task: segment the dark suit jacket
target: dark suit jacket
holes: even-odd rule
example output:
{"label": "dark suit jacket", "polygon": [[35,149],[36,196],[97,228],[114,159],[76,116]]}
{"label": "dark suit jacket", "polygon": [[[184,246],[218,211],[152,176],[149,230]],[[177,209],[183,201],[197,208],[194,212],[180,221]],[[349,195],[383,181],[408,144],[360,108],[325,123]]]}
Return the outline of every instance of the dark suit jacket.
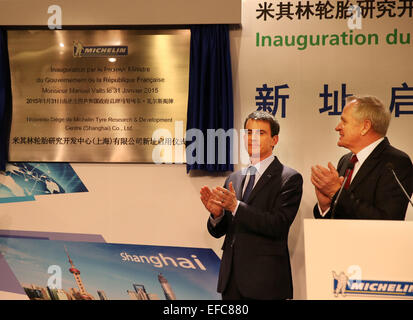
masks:
{"label": "dark suit jacket", "polygon": [[[231,271],[235,278],[239,289],[243,296],[254,299],[283,299],[292,298],[293,294],[292,281],[288,247],[287,244],[289,229],[295,217],[299,207],[302,195],[302,176],[296,171],[281,164],[276,157],[268,167],[256,184],[246,204],[241,201],[234,218],[230,211],[225,211],[224,217],[214,228],[208,219],[208,229],[211,235],[217,238],[225,235],[225,240],[222,247],[223,252],[218,283],[218,292],[223,292],[226,288]],[[232,181],[238,199],[240,199],[245,178],[244,170],[231,174],[227,179],[224,186],[228,188],[228,183]]]}
{"label": "dark suit jacket", "polygon": [[[348,190],[343,189],[342,193],[337,204],[334,218],[339,219],[370,219],[393,220],[404,220],[408,202],[403,192],[397,183],[394,176],[386,165],[391,163],[397,176],[409,195],[411,196],[413,188],[413,168],[412,163],[408,155],[401,151],[391,146],[386,137],[372,152],[362,165],[351,183]],[[340,159],[337,169],[342,177],[351,158],[352,153],[348,153]],[[317,204],[314,208],[314,214],[315,218],[321,218]],[[332,205],[329,211],[324,218],[331,218]],[[333,197],[332,204],[333,204],[338,194]]]}

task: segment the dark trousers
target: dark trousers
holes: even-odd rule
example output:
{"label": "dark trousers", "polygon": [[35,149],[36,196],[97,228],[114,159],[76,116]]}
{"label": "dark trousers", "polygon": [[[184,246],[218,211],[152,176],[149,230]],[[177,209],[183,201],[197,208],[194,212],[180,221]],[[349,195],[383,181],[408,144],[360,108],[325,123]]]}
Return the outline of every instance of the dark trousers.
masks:
{"label": "dark trousers", "polygon": [[[234,273],[234,266],[232,265],[231,271],[226,289],[225,290],[222,294],[222,300],[255,300],[257,299],[250,298],[243,296],[238,287],[236,281]],[[286,300],[284,299],[276,299],[279,300]]]}
{"label": "dark trousers", "polygon": [[222,294],[222,300],[253,300],[251,299],[243,296],[239,290],[236,281],[234,273],[234,266],[232,265],[229,281],[225,290]]}

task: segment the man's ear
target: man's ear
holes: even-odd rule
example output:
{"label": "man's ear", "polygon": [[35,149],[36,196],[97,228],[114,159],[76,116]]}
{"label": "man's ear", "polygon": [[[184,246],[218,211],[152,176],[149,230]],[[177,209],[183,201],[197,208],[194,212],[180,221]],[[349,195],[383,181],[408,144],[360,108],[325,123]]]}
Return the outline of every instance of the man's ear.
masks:
{"label": "man's ear", "polygon": [[279,136],[278,135],[274,135],[272,138],[272,145],[273,149],[274,147],[278,142],[279,140]]}
{"label": "man's ear", "polygon": [[361,133],[362,136],[366,135],[372,127],[372,124],[370,120],[367,119],[363,121],[363,127]]}

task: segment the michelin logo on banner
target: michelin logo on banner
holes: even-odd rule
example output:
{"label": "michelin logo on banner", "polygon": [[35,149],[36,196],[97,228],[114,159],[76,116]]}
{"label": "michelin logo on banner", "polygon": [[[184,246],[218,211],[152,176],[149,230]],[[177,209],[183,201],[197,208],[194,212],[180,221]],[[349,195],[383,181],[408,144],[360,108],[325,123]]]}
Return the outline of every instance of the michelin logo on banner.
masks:
{"label": "michelin logo on banner", "polygon": [[128,56],[128,46],[85,46],[79,41],[73,41],[73,57],[99,57]]}
{"label": "michelin logo on banner", "polygon": [[364,295],[368,296],[371,295],[393,297],[401,298],[402,297],[413,299],[413,282],[391,281],[383,280],[385,281],[377,280],[359,280],[351,279],[352,274],[347,274],[343,272],[337,273],[333,270],[334,288],[334,293],[335,297],[341,296],[344,297],[347,295]]}

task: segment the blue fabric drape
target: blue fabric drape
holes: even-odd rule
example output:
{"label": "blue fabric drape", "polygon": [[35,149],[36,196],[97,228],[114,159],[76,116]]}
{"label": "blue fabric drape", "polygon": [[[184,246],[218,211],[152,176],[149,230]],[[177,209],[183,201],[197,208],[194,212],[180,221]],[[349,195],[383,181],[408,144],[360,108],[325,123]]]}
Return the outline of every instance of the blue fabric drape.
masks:
{"label": "blue fabric drape", "polygon": [[10,75],[8,54],[7,47],[7,31],[0,29],[0,171],[4,171],[8,158],[8,142],[10,129],[11,113],[11,96]]}
{"label": "blue fabric drape", "polygon": [[[211,138],[208,146],[208,129],[224,129],[216,132],[222,138],[222,134],[232,135],[233,123],[233,94],[230,49],[229,30],[228,25],[193,25],[191,29],[189,88],[187,119],[187,137],[186,145],[187,149],[187,172],[194,169],[216,172],[233,171],[232,154],[232,145],[227,137],[226,142],[220,145],[216,138],[215,146],[211,148]],[[199,129],[202,135],[192,135],[188,133],[192,129]],[[233,143],[239,143],[233,139]]]}

